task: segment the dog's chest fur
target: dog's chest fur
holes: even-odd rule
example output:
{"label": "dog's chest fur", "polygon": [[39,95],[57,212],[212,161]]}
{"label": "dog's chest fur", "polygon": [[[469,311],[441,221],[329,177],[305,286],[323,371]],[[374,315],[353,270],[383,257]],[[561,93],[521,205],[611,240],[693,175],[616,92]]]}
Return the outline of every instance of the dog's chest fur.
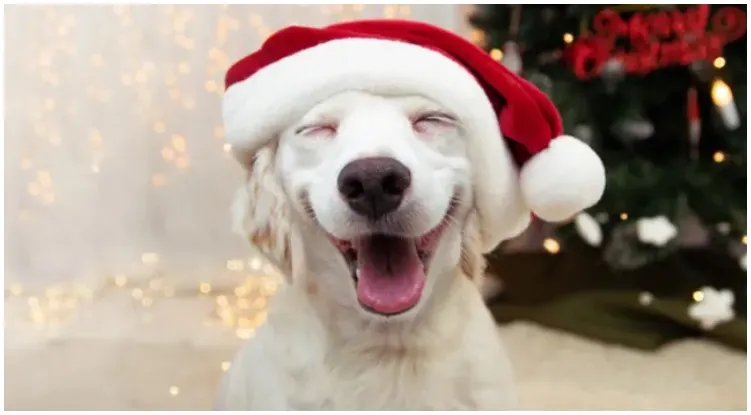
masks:
{"label": "dog's chest fur", "polygon": [[[450,306],[439,317],[445,320],[437,327],[429,327],[407,334],[418,338],[419,345],[395,342],[387,347],[373,345],[366,336],[362,340],[332,341],[321,323],[294,292],[278,293],[276,308],[270,310],[268,323],[258,331],[258,335],[241,350],[224,380],[217,405],[220,409],[243,410],[487,410],[509,409],[514,403],[510,370],[494,324],[480,298],[476,296],[478,308],[470,301],[462,311]],[[451,335],[441,328],[452,327],[462,328]]]}
{"label": "dog's chest fur", "polygon": [[460,353],[431,357],[400,350],[376,351],[357,351],[350,349],[334,353],[328,360],[309,371],[310,375],[307,382],[295,382],[294,391],[290,396],[290,405],[296,409],[363,410],[371,409],[392,410],[473,409],[472,379],[467,374],[468,362],[464,361]]}

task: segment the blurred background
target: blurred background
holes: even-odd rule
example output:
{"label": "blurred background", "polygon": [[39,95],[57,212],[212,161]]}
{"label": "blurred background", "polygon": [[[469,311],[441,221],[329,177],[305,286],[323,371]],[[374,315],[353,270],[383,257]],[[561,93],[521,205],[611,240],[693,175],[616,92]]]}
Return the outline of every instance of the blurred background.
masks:
{"label": "blurred background", "polygon": [[108,410],[210,409],[218,380],[241,343],[252,338],[282,277],[230,230],[229,205],[243,175],[224,144],[220,110],[225,70],[276,30],[294,24],[318,26],[359,18],[418,19],[456,31],[487,51],[493,59],[536,84],[559,105],[567,133],[586,141],[602,155],[608,171],[608,189],[601,203],[564,224],[534,223],[527,232],[489,255],[488,304],[510,349],[524,409],[739,410],[746,408],[746,140],[747,6],[355,5],[214,5],[20,6],[5,6],[5,409]]}

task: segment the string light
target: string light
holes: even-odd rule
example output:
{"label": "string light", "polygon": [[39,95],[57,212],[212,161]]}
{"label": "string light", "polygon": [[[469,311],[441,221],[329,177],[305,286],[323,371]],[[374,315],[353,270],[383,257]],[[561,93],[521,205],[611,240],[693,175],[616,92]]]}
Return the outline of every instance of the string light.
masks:
{"label": "string light", "polygon": [[216,81],[212,80],[208,80],[207,82],[206,80],[205,87],[204,85],[206,91],[212,93],[217,91],[218,87]]}
{"label": "string light", "polygon": [[560,252],[560,244],[555,239],[551,238],[546,238],[543,242],[543,246],[546,251],[552,254],[556,254]]}
{"label": "string light", "polygon": [[155,253],[149,253],[143,253],[141,256],[142,263],[149,265],[153,265],[159,262],[159,255]]}
{"label": "string light", "polygon": [[622,212],[621,214],[620,212],[619,218],[623,221],[627,220],[628,218],[628,214],[626,212]]}
{"label": "string light", "polygon": [[124,275],[118,275],[114,277],[114,282],[116,286],[121,288],[125,286],[127,283],[127,277]]}
{"label": "string light", "polygon": [[176,152],[171,148],[169,147],[164,147],[161,152],[162,156],[165,161],[170,161],[174,160]]}
{"label": "string light", "polygon": [[725,153],[721,152],[722,151],[718,151],[713,154],[713,158],[714,162],[719,163],[725,162],[727,157],[726,157]]}
{"label": "string light", "polygon": [[713,62],[713,66],[718,69],[719,69],[723,68],[726,64],[726,61],[724,57],[716,57]]}
{"label": "string light", "polygon": [[736,129],[740,124],[740,116],[734,102],[733,94],[729,86],[721,79],[717,78],[713,82],[711,89],[711,97],[716,107],[726,126],[730,129]]}
{"label": "string light", "polygon": [[[115,290],[129,297],[144,310],[149,309],[158,301],[170,298],[178,293],[182,296],[213,296],[215,307],[211,315],[211,321],[215,319],[241,339],[248,339],[255,335],[256,328],[265,322],[269,298],[275,294],[282,279],[280,275],[250,275],[235,286],[217,286],[207,282],[202,282],[192,289],[178,285],[173,282],[167,282],[157,275],[145,278],[134,278],[121,273],[112,277],[112,284],[105,286],[103,290],[96,290],[86,286],[56,286],[48,287],[40,294],[27,293],[23,286],[17,283],[10,284],[6,291],[11,297],[24,298],[28,309],[29,322],[36,328],[52,328],[73,320],[80,305],[101,297],[93,295],[98,291],[102,297],[110,296],[109,290]],[[153,315],[144,312],[141,316],[141,320],[144,324],[153,322]]]}
{"label": "string light", "polygon": [[231,363],[227,361],[223,361],[221,364],[221,368],[224,372],[228,371],[231,366]]}
{"label": "string light", "polygon": [[255,330],[251,328],[239,328],[235,330],[236,336],[240,339],[246,340],[254,336],[255,332]]}
{"label": "string light", "polygon": [[741,238],[741,243],[745,245],[747,245],[747,235],[744,234]]}
{"label": "string light", "polygon": [[482,30],[474,29],[470,32],[469,37],[468,37],[470,41],[476,45],[480,46],[484,45],[485,41],[485,34]]}
{"label": "string light", "polygon": [[180,390],[178,386],[170,386],[169,391],[168,391],[171,396],[177,396],[180,392]]}
{"label": "string light", "polygon": [[263,265],[261,260],[258,258],[254,258],[250,260],[248,265],[251,270],[256,271],[261,269]]}
{"label": "string light", "polygon": [[186,143],[185,139],[182,135],[178,134],[173,134],[171,140],[172,145],[175,150],[179,152],[185,152],[186,150]]}
{"label": "string light", "polygon": [[651,293],[647,292],[641,292],[639,295],[638,300],[641,305],[646,306],[650,305],[654,300],[654,297]]}
{"label": "string light", "polygon": [[244,268],[244,261],[241,259],[234,259],[232,260],[228,260],[226,264],[226,268],[231,271],[242,271]]}
{"label": "string light", "polygon": [[211,285],[207,282],[203,282],[199,284],[199,289],[200,293],[205,294],[209,294],[211,291]]}
{"label": "string light", "polygon": [[571,44],[574,40],[574,36],[570,33],[566,33],[563,35],[563,39],[564,43],[569,44]]}
{"label": "string light", "polygon": [[238,287],[236,287],[233,292],[234,292],[235,296],[239,297],[243,297],[247,296],[248,292],[250,291],[248,286],[240,286]]}
{"label": "string light", "polygon": [[22,285],[16,283],[11,285],[10,290],[11,294],[15,296],[19,296],[23,294],[23,286],[20,286]]}
{"label": "string light", "polygon": [[694,301],[699,302],[703,300],[704,298],[704,293],[701,291],[695,291],[694,293],[693,291],[692,297]]}
{"label": "string light", "polygon": [[491,49],[490,54],[491,57],[495,60],[499,61],[503,59],[503,51],[497,48],[493,48],[495,49]]}

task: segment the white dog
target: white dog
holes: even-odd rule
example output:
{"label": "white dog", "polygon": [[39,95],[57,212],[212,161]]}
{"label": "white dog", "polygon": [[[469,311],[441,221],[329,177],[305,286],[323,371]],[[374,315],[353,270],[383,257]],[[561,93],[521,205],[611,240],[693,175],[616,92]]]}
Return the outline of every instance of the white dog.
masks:
{"label": "white dog", "polygon": [[[460,122],[442,106],[421,97],[388,98],[362,93],[340,93],[317,106],[281,135],[276,156],[271,149],[264,150],[255,162],[277,166],[286,202],[292,207],[289,220],[299,242],[292,257],[305,265],[272,300],[268,321],[240,353],[225,380],[218,406],[227,409],[400,409],[404,410],[455,409],[498,409],[510,407],[515,402],[510,369],[494,323],[473,281],[481,275],[484,264],[477,238],[477,220],[473,218],[470,164]],[[244,222],[246,232],[252,233],[257,223]]]}
{"label": "white dog", "polygon": [[[229,71],[224,106],[225,130],[237,158],[248,171],[248,182],[240,189],[235,207],[236,229],[282,270],[289,279],[272,300],[266,322],[238,354],[221,386],[216,408],[230,410],[493,410],[514,408],[515,400],[511,370],[495,325],[475,284],[484,271],[483,254],[527,227],[532,213],[549,220],[561,220],[598,201],[604,186],[603,165],[589,147],[572,137],[560,137],[560,121],[547,98],[459,37],[431,26],[413,22],[368,21],[347,23],[319,29],[293,27],[273,35],[258,52],[240,61]],[[521,157],[507,148],[501,132],[527,148]],[[504,105],[487,96],[493,88],[503,91]],[[482,86],[490,78],[494,88]]]}

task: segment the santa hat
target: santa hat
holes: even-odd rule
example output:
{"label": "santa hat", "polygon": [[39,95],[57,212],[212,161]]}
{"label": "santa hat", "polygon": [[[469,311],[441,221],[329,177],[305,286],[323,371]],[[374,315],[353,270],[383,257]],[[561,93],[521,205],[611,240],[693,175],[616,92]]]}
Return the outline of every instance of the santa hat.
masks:
{"label": "santa hat", "polygon": [[227,72],[223,111],[226,138],[236,152],[250,154],[273,142],[279,133],[321,101],[339,92],[356,90],[385,95],[412,94],[422,95],[450,109],[461,120],[469,140],[468,149],[474,176],[474,204],[480,220],[483,246],[488,250],[504,239],[515,236],[527,227],[532,213],[543,220],[562,221],[595,204],[604,192],[605,172],[601,160],[586,143],[563,134],[560,115],[549,99],[532,84],[509,71],[479,48],[451,32],[420,22],[392,20],[367,20],[342,23],[320,28],[294,26],[283,29],[268,38],[259,50],[235,63]]}

